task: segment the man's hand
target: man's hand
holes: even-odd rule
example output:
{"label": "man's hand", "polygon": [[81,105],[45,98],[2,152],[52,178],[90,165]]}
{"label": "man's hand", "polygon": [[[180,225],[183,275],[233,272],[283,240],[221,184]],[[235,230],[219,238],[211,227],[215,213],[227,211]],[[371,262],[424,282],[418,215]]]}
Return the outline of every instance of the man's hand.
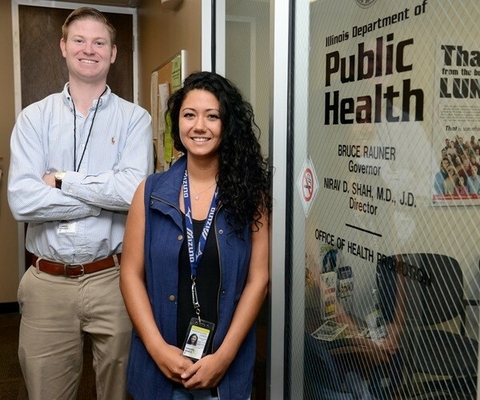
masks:
{"label": "man's hand", "polygon": [[46,185],[51,187],[54,188],[56,187],[55,182],[55,172],[53,172],[51,173],[45,174],[42,178],[42,179],[46,184]]}

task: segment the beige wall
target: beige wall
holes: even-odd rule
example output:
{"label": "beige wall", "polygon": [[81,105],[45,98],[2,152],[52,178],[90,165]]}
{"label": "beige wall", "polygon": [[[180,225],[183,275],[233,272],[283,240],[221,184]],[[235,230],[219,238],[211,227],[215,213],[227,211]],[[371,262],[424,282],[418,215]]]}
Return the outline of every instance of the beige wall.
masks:
{"label": "beige wall", "polygon": [[[138,10],[139,75],[139,104],[150,111],[150,75],[153,70],[180,50],[186,50],[187,68],[187,73],[200,69],[201,65],[201,0],[185,0],[177,11],[162,10],[160,0],[143,0]],[[0,1],[0,49],[5,57],[6,62],[0,64],[0,84],[1,90],[0,105],[0,167],[4,172],[0,187],[0,303],[7,303],[16,302],[16,293],[18,285],[18,225],[11,215],[7,201],[7,179],[6,175],[9,162],[9,139],[15,120],[14,97],[12,25],[11,16],[11,1]]]}
{"label": "beige wall", "polygon": [[0,185],[0,303],[15,302],[18,283],[18,247],[17,243],[18,227],[9,210],[7,199],[7,176],[9,161],[9,140],[15,119],[13,67],[13,52],[11,10],[11,1],[0,1],[0,49],[4,57],[4,62],[0,63],[0,85],[1,89],[0,104],[0,168],[3,172]]}
{"label": "beige wall", "polygon": [[186,50],[186,75],[201,68],[201,0],[184,0],[177,11],[170,11],[162,9],[160,0],[143,0],[138,10],[139,60],[140,82],[139,80],[140,104],[150,111],[150,76],[153,70],[181,50]]}

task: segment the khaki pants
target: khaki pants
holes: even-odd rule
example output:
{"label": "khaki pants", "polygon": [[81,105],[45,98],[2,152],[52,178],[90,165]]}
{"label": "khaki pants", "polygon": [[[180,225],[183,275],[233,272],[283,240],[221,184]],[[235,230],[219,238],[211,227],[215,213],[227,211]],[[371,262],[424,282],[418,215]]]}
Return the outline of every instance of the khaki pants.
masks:
{"label": "khaki pants", "polygon": [[91,335],[96,382],[97,398],[107,400],[121,400],[127,398],[125,387],[126,377],[125,373],[131,336],[131,323],[125,308],[119,288],[119,268],[112,268],[78,278],[69,278],[51,275],[38,271],[32,265],[20,281],[18,296],[22,315],[20,327],[19,358],[30,400],[66,400],[75,399],[82,372],[83,360],[83,339],[86,332]]}

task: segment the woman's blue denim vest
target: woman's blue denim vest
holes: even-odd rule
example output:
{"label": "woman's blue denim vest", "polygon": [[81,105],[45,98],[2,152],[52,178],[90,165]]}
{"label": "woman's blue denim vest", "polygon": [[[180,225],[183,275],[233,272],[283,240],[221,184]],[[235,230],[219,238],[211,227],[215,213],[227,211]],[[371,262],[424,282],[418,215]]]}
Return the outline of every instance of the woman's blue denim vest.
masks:
{"label": "woman's blue denim vest", "polygon": [[[151,175],[147,178],[145,190],[145,273],[147,290],[156,322],[165,341],[173,345],[177,345],[177,328],[178,269],[180,249],[185,236],[183,228],[182,214],[179,208],[179,199],[186,163],[185,156],[174,163],[167,172]],[[231,229],[225,218],[225,213],[220,204],[217,210],[213,225],[215,231],[219,253],[221,277],[218,298],[218,320],[213,339],[214,351],[219,348],[229,328],[237,304],[244,288],[248,272],[251,249],[251,233],[249,227],[245,228],[240,236]],[[171,381],[166,378],[149,355],[138,335],[133,331],[128,368],[128,390],[136,400],[170,399],[173,386]],[[255,358],[255,331],[252,327],[246,338],[218,387],[219,398],[244,400],[251,396]]]}

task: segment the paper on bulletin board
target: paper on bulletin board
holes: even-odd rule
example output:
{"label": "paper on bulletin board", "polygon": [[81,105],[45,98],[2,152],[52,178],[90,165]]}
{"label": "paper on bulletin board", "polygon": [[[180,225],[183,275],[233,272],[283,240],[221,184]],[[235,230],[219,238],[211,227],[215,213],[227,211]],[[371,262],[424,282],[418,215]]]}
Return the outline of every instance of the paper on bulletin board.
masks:
{"label": "paper on bulletin board", "polygon": [[157,85],[158,92],[158,96],[156,96],[156,103],[153,109],[158,111],[154,113],[157,128],[156,131],[158,132],[157,136],[157,156],[160,161],[162,168],[164,168],[165,152],[164,140],[165,134],[165,113],[167,106],[167,102],[170,94],[169,85],[168,83],[161,83]]}
{"label": "paper on bulletin board", "polygon": [[179,158],[181,154],[174,148],[169,128],[172,127],[165,115],[166,106],[169,96],[182,86],[186,68],[186,50],[182,50],[167,60],[154,70],[152,74],[152,83],[151,87],[152,93],[152,99],[155,99],[155,104],[152,100],[152,114],[157,122],[158,140],[158,161],[157,170],[167,170],[174,161]]}
{"label": "paper on bulletin board", "polygon": [[173,59],[172,64],[172,74],[171,78],[172,84],[172,93],[181,88],[182,82],[182,60],[181,55],[178,55]]}
{"label": "paper on bulletin board", "polygon": [[158,116],[159,126],[159,130],[163,132],[164,132],[165,128],[165,112],[167,108],[167,104],[170,93],[169,82],[164,82],[166,83],[161,83],[158,85],[159,99],[159,104],[158,108],[159,112]]}
{"label": "paper on bulletin board", "polygon": [[[166,163],[172,163],[175,158],[173,142],[171,135],[171,122],[167,116],[163,119],[166,125],[164,131],[165,132],[163,141],[164,147],[164,159]],[[172,89],[171,94],[181,88],[182,82],[182,59],[181,54],[179,54],[173,58],[171,62],[171,83]]]}
{"label": "paper on bulletin board", "polygon": [[154,141],[159,141],[159,135],[160,131],[158,121],[158,113],[154,111],[158,110],[158,98],[157,94],[158,78],[158,71],[154,71],[151,75],[151,99],[150,97],[152,113],[151,111],[152,121],[153,137]]}

